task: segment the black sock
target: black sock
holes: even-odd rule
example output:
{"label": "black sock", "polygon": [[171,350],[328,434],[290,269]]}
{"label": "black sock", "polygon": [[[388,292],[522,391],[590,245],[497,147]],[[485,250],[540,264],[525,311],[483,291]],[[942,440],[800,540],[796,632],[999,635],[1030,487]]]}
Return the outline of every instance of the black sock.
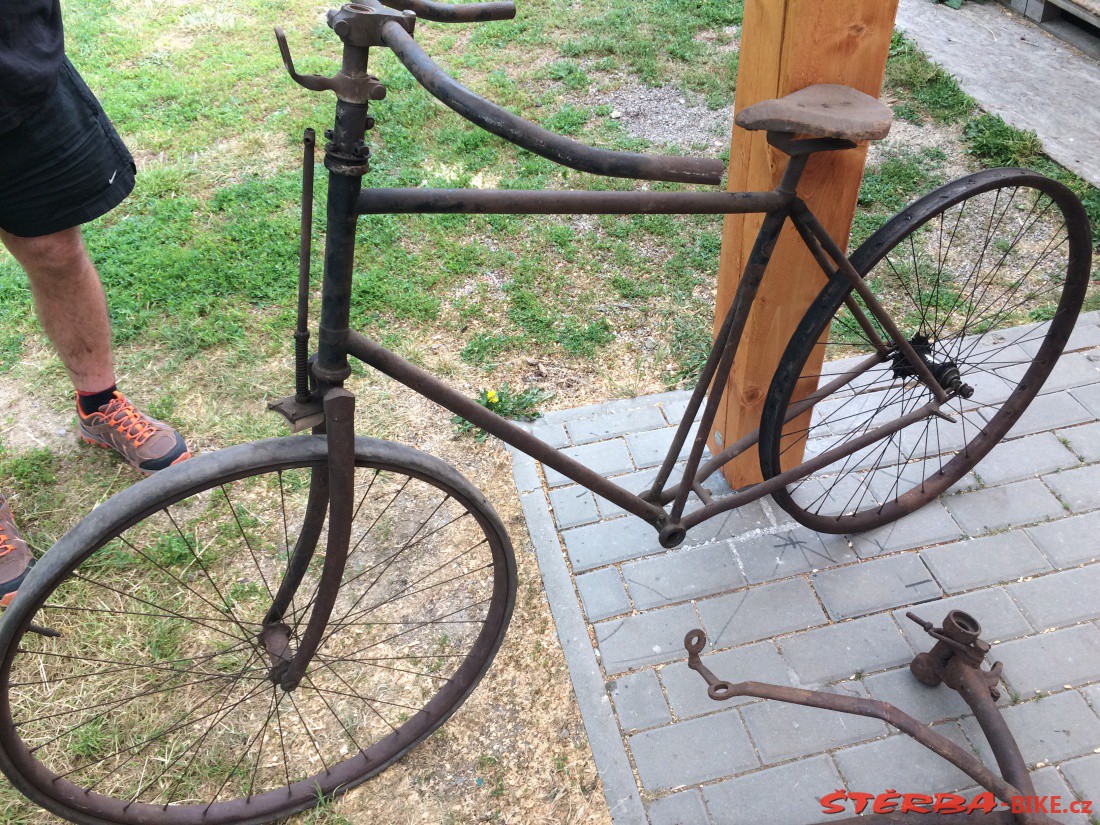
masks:
{"label": "black sock", "polygon": [[103,406],[108,403],[113,399],[117,386],[113,384],[108,388],[102,391],[94,393],[90,393],[78,392],[78,403],[81,411],[84,415],[88,415],[99,410]]}

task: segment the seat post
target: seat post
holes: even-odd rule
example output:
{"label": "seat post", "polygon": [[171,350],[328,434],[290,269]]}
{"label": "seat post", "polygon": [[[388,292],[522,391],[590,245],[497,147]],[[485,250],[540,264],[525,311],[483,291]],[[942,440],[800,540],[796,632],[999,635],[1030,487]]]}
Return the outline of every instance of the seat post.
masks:
{"label": "seat post", "polygon": [[796,195],[798,183],[804,172],[810,156],[817,152],[840,150],[853,148],[857,145],[849,140],[830,138],[819,138],[799,139],[792,133],[768,131],[767,135],[768,143],[790,156],[786,168],[776,191],[786,197],[788,204]]}

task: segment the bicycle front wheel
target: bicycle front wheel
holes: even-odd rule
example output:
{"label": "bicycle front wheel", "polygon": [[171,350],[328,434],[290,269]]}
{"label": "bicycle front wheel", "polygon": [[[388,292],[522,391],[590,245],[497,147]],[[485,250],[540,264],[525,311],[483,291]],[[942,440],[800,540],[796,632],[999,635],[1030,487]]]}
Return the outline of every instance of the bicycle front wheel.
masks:
{"label": "bicycle front wheel", "polygon": [[[919,508],[958,481],[1004,437],[1042,387],[1069,338],[1088,285],[1091,250],[1089,223],[1079,200],[1064,185],[1023,169],[998,169],[975,174],[934,191],[891,219],[850,257],[853,264],[943,386],[954,388],[941,416],[924,416],[882,437],[868,435],[879,428],[889,428],[934,399],[843,276],[833,277],[806,313],[785,351],[768,393],[761,424],[760,457],[765,479],[791,468],[804,451],[807,458],[863,441],[861,448],[775,493],[776,502],[800,523],[820,532],[859,532],[889,523]],[[795,405],[817,388],[846,376],[850,379],[807,413]]]}
{"label": "bicycle front wheel", "polygon": [[[16,787],[42,807],[77,823],[259,823],[290,815],[358,785],[393,762],[449,718],[486,672],[503,638],[514,604],[516,574],[510,541],[488,501],[452,468],[416,450],[369,439],[357,439],[353,528],[348,562],[326,635],[298,688],[286,693],[273,677],[275,666],[292,653],[309,619],[325,554],[324,501],[306,518],[311,485],[324,479],[327,447],[323,436],[302,436],[257,442],[202,455],[123,491],[98,508],[51,549],[34,569],[0,626],[0,765]],[[300,583],[274,637],[261,631],[289,567]],[[321,532],[305,567],[291,561],[300,533],[311,533],[310,522]]]}

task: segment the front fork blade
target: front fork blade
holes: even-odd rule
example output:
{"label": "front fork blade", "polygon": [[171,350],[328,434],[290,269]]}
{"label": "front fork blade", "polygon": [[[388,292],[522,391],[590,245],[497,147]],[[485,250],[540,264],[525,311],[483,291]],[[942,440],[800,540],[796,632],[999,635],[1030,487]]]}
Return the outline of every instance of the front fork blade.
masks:
{"label": "front fork blade", "polygon": [[297,650],[279,681],[284,690],[289,691],[297,687],[324,637],[336,601],[346,565],[349,548],[353,513],[355,453],[354,414],[354,395],[336,386],[325,393],[324,404],[327,434],[327,458],[329,514],[326,554],[312,611]]}

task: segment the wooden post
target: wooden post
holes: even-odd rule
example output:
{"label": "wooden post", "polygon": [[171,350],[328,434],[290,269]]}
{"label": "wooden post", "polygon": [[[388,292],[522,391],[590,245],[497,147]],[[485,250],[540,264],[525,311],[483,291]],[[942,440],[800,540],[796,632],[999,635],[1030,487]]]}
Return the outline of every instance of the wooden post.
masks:
{"label": "wooden post", "polygon": [[[816,83],[845,84],[876,97],[880,94],[898,0],[746,0],[736,92],[737,111],[764,99],[777,98]],[[823,275],[788,223],[781,236],[750,317],[709,442],[712,452],[757,428],[772,375],[801,316],[825,283]],[[800,186],[799,193],[837,241],[847,244],[867,151],[865,143],[855,150],[827,152],[812,159]],[[730,191],[768,190],[778,183],[787,157],[768,145],[764,132],[750,132],[734,127],[728,185]],[[717,292],[716,330],[726,313],[763,216],[731,214],[724,222]],[[734,489],[760,480],[758,451],[751,449],[722,469]],[[810,379],[800,393],[812,392],[817,383]],[[800,455],[790,455],[791,465],[801,460]]]}

